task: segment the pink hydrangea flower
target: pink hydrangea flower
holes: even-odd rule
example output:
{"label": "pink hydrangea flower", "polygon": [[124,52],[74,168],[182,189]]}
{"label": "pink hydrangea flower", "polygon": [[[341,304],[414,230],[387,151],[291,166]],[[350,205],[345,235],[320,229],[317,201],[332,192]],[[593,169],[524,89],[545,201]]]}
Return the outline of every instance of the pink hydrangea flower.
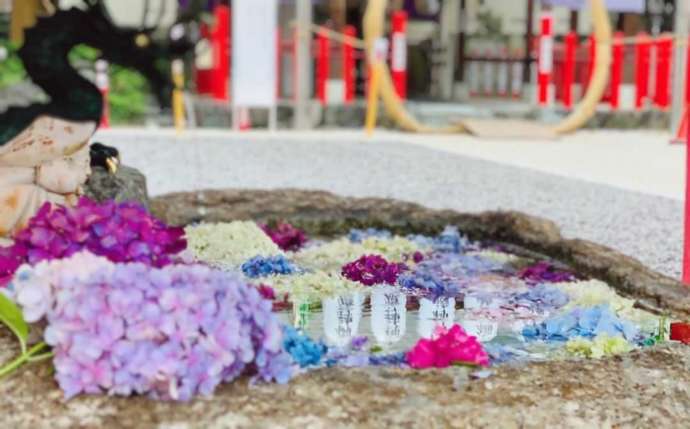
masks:
{"label": "pink hydrangea flower", "polygon": [[461,364],[479,366],[489,366],[489,356],[475,336],[468,335],[460,325],[456,324],[449,329],[438,327],[433,339],[420,339],[416,345],[407,353],[406,358],[408,364],[415,369],[438,368],[445,368],[455,364]]}
{"label": "pink hydrangea flower", "polygon": [[259,224],[261,228],[281,250],[288,251],[297,251],[308,241],[306,234],[301,230],[285,222],[280,222],[273,226]]}

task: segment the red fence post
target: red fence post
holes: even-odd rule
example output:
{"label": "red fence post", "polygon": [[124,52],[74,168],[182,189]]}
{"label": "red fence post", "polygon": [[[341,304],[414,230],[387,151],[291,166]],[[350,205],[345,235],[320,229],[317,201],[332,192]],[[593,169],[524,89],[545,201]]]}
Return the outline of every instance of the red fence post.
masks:
{"label": "red fence post", "polygon": [[654,99],[656,105],[663,110],[667,110],[670,105],[670,84],[672,57],[673,38],[663,38],[656,41],[656,47],[657,57],[656,62],[656,81]]}
{"label": "red fence post", "polygon": [[573,86],[575,78],[575,60],[577,49],[577,35],[573,30],[565,36],[565,58],[563,72],[563,84],[564,88],[563,99],[564,104],[567,109],[571,109],[573,105]]}
{"label": "red fence post", "polygon": [[230,9],[226,6],[221,5],[216,7],[214,12],[215,18],[215,27],[212,34],[212,40],[214,56],[214,69],[212,81],[213,89],[213,97],[218,100],[223,100],[225,101],[229,99],[229,84],[228,80],[230,76]]}
{"label": "red fence post", "polygon": [[407,50],[406,33],[408,17],[406,11],[396,11],[392,17],[392,42],[391,47],[392,51],[391,62],[391,71],[392,77],[398,96],[403,99],[406,99],[407,93]]}
{"label": "red fence post", "polygon": [[317,86],[317,96],[323,105],[327,105],[327,83],[330,72],[330,42],[327,34],[324,30],[318,32],[317,41],[318,45],[317,68],[317,78],[316,82]]}
{"label": "red fence post", "polygon": [[344,33],[346,37],[351,39],[346,39],[342,45],[344,90],[345,91],[344,98],[346,104],[349,104],[353,102],[355,98],[355,91],[356,65],[354,55],[354,47],[351,38],[352,39],[356,38],[356,27],[349,25],[344,28]]}
{"label": "red fence post", "polygon": [[613,58],[611,74],[611,87],[610,104],[613,110],[617,110],[620,105],[620,87],[622,82],[622,78],[624,55],[624,49],[623,40],[624,36],[622,32],[616,32],[613,44],[613,53],[612,51]]}
{"label": "red fence post", "polygon": [[[299,43],[299,32],[296,26],[292,31],[292,35],[290,44],[289,48],[291,57],[291,70],[292,76],[291,89],[291,93],[293,101],[297,101],[298,95],[298,72],[299,72],[297,64],[297,47]],[[309,54],[311,57],[311,46]]]}
{"label": "red fence post", "polygon": [[[686,144],[686,184],[685,207],[685,214],[684,251],[683,260],[682,281],[688,286],[690,286],[690,107],[690,56],[689,54],[686,66],[686,86],[685,109],[684,113],[685,117],[687,131]],[[687,51],[690,53],[690,44]]]}
{"label": "red fence post", "polygon": [[588,61],[585,76],[584,82],[582,83],[583,89],[583,93],[587,90],[593,75],[594,65],[596,61],[596,39],[594,35],[589,37],[588,46]]}
{"label": "red fence post", "polygon": [[636,71],[636,96],[635,103],[636,109],[641,110],[643,107],[645,101],[649,94],[650,60],[650,49],[651,41],[647,33],[643,32],[638,36],[636,44],[636,63],[635,67]]}
{"label": "red fence post", "polygon": [[689,106],[690,108],[690,38],[689,36],[687,43],[688,42],[687,60],[686,69],[686,86],[685,90],[686,102],[685,106],[687,110]]}
{"label": "red fence post", "polygon": [[549,88],[553,66],[553,16],[549,13],[544,13],[541,18],[541,29],[538,76],[539,92],[539,104],[545,106],[549,104]]}
{"label": "red fence post", "polygon": [[283,70],[282,63],[283,51],[282,40],[282,36],[280,26],[275,33],[277,38],[276,43],[276,77],[276,99],[279,100],[282,95],[282,74]]}

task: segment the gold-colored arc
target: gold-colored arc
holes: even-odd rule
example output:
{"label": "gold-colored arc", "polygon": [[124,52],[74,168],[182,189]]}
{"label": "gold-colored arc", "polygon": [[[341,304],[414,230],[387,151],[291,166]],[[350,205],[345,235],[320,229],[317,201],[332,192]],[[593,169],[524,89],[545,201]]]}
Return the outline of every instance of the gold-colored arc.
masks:
{"label": "gold-colored arc", "polygon": [[[594,34],[596,42],[596,60],[593,68],[592,77],[586,93],[573,112],[560,123],[552,129],[558,134],[567,134],[580,128],[595,114],[596,108],[604,93],[608,82],[611,60],[611,46],[612,32],[606,7],[603,0],[590,0],[592,11]],[[385,63],[377,61],[369,66],[379,68],[380,82],[380,95],[387,115],[403,130],[412,132],[429,133],[457,133],[468,131],[462,124],[441,128],[425,126],[416,120],[405,108],[403,102],[396,92],[389,69]],[[363,21],[364,39],[367,57],[373,58],[375,41],[384,36],[384,27],[388,0],[369,0]]]}

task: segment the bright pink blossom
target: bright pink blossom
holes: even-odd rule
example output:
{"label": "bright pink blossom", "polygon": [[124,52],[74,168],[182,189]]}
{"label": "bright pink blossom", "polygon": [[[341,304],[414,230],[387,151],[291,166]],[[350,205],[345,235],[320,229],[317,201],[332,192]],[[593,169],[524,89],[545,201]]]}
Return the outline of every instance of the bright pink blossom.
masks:
{"label": "bright pink blossom", "polygon": [[468,335],[460,325],[456,324],[447,330],[442,327],[438,328],[433,339],[420,339],[417,343],[406,355],[407,364],[416,369],[435,368],[445,368],[455,364],[489,366],[489,357],[481,344],[476,337]]}

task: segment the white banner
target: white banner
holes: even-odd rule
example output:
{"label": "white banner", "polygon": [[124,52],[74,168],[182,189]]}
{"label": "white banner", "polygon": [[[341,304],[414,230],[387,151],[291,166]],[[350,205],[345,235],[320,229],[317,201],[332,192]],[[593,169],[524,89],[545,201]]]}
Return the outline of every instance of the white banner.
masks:
{"label": "white banner", "polygon": [[272,107],[276,105],[277,79],[277,43],[278,7],[277,0],[234,0],[232,11],[232,88],[231,97],[235,106],[252,107]]}

